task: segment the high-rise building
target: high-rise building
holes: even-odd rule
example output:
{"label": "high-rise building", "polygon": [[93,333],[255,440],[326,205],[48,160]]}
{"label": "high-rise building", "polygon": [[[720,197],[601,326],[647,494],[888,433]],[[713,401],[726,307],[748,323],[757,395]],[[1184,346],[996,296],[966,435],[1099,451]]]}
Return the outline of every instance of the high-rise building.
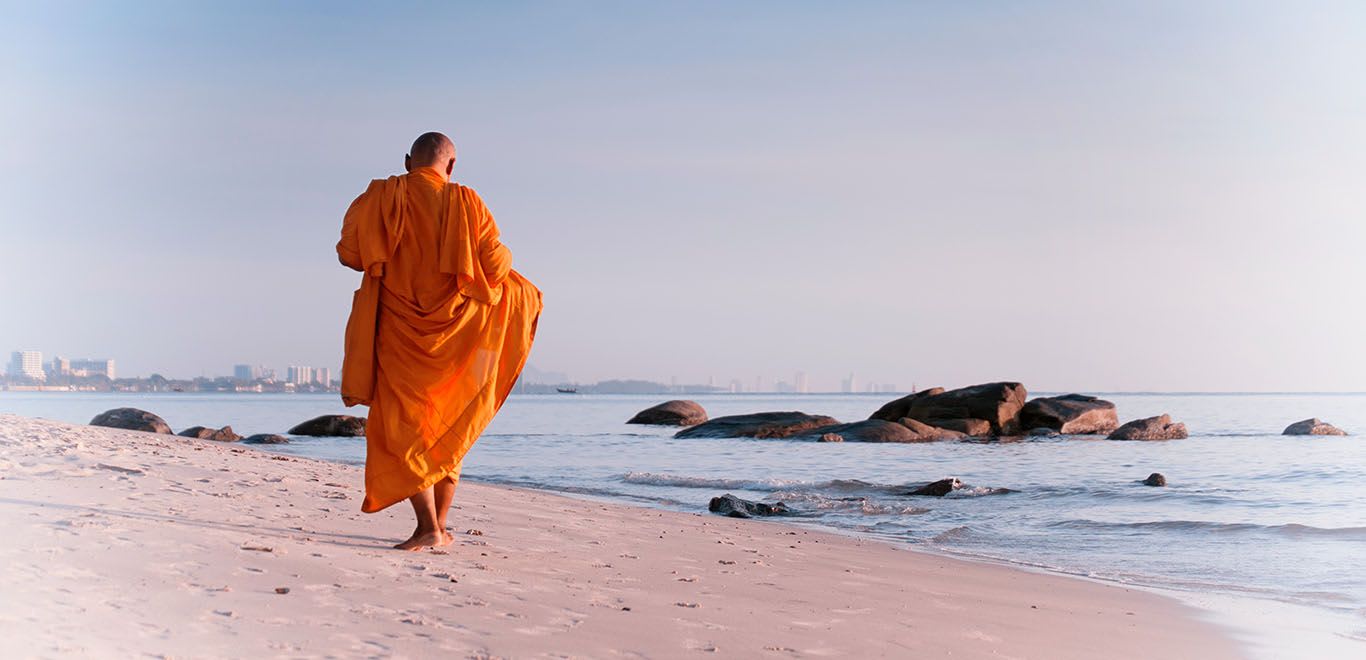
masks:
{"label": "high-rise building", "polygon": [[304,366],[289,366],[287,372],[287,382],[299,385],[309,384],[313,382],[312,368]]}
{"label": "high-rise building", "polygon": [[858,393],[856,378],[854,374],[850,373],[847,379],[842,380],[841,387],[841,391],[844,393]]}
{"label": "high-rise building", "polygon": [[76,359],[70,361],[70,374],[79,377],[104,376],[112,380],[116,378],[115,361],[111,359]]}
{"label": "high-rise building", "polygon": [[313,381],[318,384],[328,388],[331,384],[331,372],[329,367],[317,367],[313,369]]}
{"label": "high-rise building", "polygon": [[54,356],[49,364],[48,372],[50,376],[68,376],[71,372],[71,361],[66,358],[58,356]]}
{"label": "high-rise building", "polygon": [[233,372],[233,378],[240,381],[244,381],[248,382],[256,380],[259,376],[259,369],[249,364],[240,364],[234,365]]}
{"label": "high-rise building", "polygon": [[807,373],[800,371],[795,373],[794,384],[795,392],[804,394],[809,392],[809,385]]}
{"label": "high-rise building", "polygon": [[19,378],[28,378],[36,380],[45,380],[46,375],[42,366],[42,355],[40,351],[13,351],[8,370],[9,376]]}

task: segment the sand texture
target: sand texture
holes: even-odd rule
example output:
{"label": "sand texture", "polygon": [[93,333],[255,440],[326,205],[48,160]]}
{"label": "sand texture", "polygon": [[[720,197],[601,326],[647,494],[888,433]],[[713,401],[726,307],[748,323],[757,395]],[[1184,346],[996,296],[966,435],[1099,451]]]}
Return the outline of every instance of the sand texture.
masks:
{"label": "sand texture", "polygon": [[405,503],[375,515],[360,514],[362,472],[356,467],[292,458],[232,444],[0,415],[0,657],[369,657],[688,657],[1103,658],[1227,658],[1241,655],[1223,631],[1201,621],[1195,611],[1161,595],[995,565],[961,561],[769,521],[741,520],[586,501],[538,491],[463,483],[450,518],[457,542],[440,550],[406,554],[388,547],[412,532],[411,513]]}

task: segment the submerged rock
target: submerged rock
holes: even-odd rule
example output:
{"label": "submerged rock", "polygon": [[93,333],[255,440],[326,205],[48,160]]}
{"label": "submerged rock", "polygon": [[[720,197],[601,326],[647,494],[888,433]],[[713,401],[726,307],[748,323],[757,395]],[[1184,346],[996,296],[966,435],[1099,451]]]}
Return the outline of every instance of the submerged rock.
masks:
{"label": "submerged rock", "polygon": [[789,510],[784,503],[780,502],[771,505],[767,503],[748,501],[728,493],[722,496],[711,498],[708,508],[711,512],[731,517],[746,518],[757,516],[767,516],[787,514]]}
{"label": "submerged rock", "polygon": [[688,400],[671,400],[646,409],[639,412],[625,423],[630,424],[684,426],[692,426],[706,422],[709,418],[702,406],[695,402]]}
{"label": "submerged rock", "polygon": [[283,435],[273,434],[255,434],[245,438],[243,442],[247,444],[285,444],[289,443],[289,439]]}
{"label": "submerged rock", "polygon": [[738,437],[769,438],[785,438],[809,432],[821,427],[837,425],[839,420],[826,416],[812,415],[795,411],[787,412],[767,412],[719,417],[676,433],[674,438],[715,438]]}
{"label": "submerged rock", "polygon": [[1156,487],[1166,487],[1166,479],[1164,475],[1155,472],[1149,475],[1142,483],[1147,486]]}
{"label": "submerged rock", "polygon": [[289,430],[288,434],[308,436],[331,437],[359,437],[365,435],[366,418],[347,415],[322,415],[299,424]]}
{"label": "submerged rock", "polygon": [[903,418],[907,417],[907,413],[912,403],[918,399],[945,393],[944,387],[934,387],[914,393],[892,401],[885,404],[868,418],[896,422]]}
{"label": "submerged rock", "polygon": [[975,431],[944,424],[959,424],[948,420],[985,420],[989,425],[991,434],[1002,435],[1016,435],[1020,428],[1018,417],[1027,397],[1027,391],[1022,384],[1015,382],[998,382],[971,386],[915,398],[910,401],[904,416],[938,427],[961,431],[976,436]]}
{"label": "submerged rock", "polygon": [[1167,413],[1159,416],[1131,421],[1121,426],[1107,437],[1112,440],[1161,440],[1180,439],[1188,437],[1186,426],[1182,423],[1173,423]]}
{"label": "submerged rock", "polygon": [[1284,431],[1282,435],[1318,435],[1347,436],[1346,432],[1332,425],[1322,421],[1317,418],[1312,418],[1289,425]]}
{"label": "submerged rock", "polygon": [[948,478],[926,484],[904,494],[910,496],[927,496],[942,497],[953,491],[962,487],[960,480],[956,478]]}
{"label": "submerged rock", "polygon": [[839,443],[844,441],[843,437],[834,433],[824,433],[818,438],[818,442],[824,442]]}
{"label": "submerged rock", "polygon": [[181,436],[223,442],[234,442],[242,440],[242,436],[235,433],[230,426],[225,426],[219,429],[215,429],[201,426],[193,426],[182,431],[177,435]]}
{"label": "submerged rock", "polygon": [[1095,397],[1078,394],[1068,394],[1063,396],[1038,398],[1026,402],[1020,411],[1019,420],[1022,428],[1050,428],[1062,434],[1107,434],[1114,431],[1119,425],[1115,404]]}
{"label": "submerged rock", "polygon": [[164,420],[155,414],[135,408],[117,408],[100,413],[91,420],[90,425],[155,433],[164,434],[172,434],[172,430]]}
{"label": "submerged rock", "polygon": [[1043,427],[1036,428],[1032,428],[1025,434],[1032,437],[1056,437],[1061,435],[1058,431],[1051,428]]}

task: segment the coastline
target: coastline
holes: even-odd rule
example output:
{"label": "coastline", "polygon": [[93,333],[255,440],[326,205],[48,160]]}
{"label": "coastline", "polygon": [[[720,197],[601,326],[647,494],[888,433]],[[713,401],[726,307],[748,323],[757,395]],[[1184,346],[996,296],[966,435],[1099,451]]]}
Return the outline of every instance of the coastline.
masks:
{"label": "coastline", "polygon": [[199,440],[47,421],[0,414],[0,519],[11,540],[0,548],[10,597],[0,607],[0,652],[21,657],[76,653],[217,656],[262,655],[414,655],[453,651],[475,656],[602,655],[674,656],[713,651],[727,657],[877,656],[999,658],[1243,657],[1228,634],[1179,601],[1144,590],[938,555],[772,521],[740,520],[569,498],[543,491],[470,483],[460,485],[451,517],[457,543],[438,552],[402,553],[388,547],[409,533],[408,510],[397,507],[372,515],[360,514],[360,468]]}

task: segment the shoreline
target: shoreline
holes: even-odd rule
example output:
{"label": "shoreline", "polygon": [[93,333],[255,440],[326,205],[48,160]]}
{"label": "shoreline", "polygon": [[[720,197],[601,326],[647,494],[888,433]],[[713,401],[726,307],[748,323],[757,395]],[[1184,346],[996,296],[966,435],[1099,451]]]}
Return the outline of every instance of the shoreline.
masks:
{"label": "shoreline", "polygon": [[388,548],[409,531],[408,511],[398,506],[370,516],[359,512],[361,470],[353,466],[177,437],[54,422],[0,414],[1,519],[13,541],[2,548],[11,598],[0,609],[0,621],[20,632],[0,638],[0,649],[22,656],[75,652],[228,655],[426,654],[438,650],[517,657],[553,654],[671,656],[713,651],[727,657],[861,656],[1075,658],[1103,657],[1245,657],[1230,632],[1184,602],[1146,590],[986,561],[964,559],[773,521],[741,520],[576,498],[546,491],[476,483],[461,484],[451,516],[457,543],[437,552],[405,553]]}

